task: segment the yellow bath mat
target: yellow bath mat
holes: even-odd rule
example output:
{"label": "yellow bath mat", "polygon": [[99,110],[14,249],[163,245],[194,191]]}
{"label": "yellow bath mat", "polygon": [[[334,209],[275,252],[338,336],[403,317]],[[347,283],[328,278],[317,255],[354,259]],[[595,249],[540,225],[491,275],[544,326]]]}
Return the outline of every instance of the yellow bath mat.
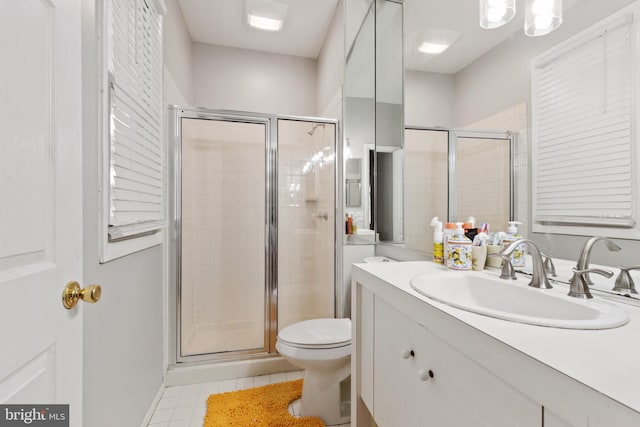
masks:
{"label": "yellow bath mat", "polygon": [[207,401],[207,410],[204,421],[204,427],[245,427],[249,426],[272,427],[325,427],[324,423],[317,417],[307,417],[297,418],[289,414],[287,409],[290,402],[301,397],[303,380],[299,380],[274,384],[255,388],[219,394],[212,394]]}

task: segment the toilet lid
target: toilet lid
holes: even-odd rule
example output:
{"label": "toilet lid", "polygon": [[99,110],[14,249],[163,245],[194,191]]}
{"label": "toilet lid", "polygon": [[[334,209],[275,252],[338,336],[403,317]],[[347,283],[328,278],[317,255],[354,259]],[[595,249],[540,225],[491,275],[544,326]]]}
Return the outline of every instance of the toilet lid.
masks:
{"label": "toilet lid", "polygon": [[281,330],[278,335],[278,340],[291,346],[307,348],[329,348],[342,346],[350,344],[351,340],[351,319],[313,319],[296,323],[286,327]]}

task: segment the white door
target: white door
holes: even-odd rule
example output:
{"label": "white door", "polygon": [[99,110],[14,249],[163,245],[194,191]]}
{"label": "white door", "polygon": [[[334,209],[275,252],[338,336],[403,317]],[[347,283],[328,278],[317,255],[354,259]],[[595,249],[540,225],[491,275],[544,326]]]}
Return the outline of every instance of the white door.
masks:
{"label": "white door", "polygon": [[[82,303],[69,311],[61,303],[62,290],[68,281],[81,280],[82,268],[81,59],[80,0],[0,0],[0,405],[12,403],[31,404],[70,404],[70,426],[80,426],[82,422]],[[0,426],[7,416],[4,410],[0,412]]]}

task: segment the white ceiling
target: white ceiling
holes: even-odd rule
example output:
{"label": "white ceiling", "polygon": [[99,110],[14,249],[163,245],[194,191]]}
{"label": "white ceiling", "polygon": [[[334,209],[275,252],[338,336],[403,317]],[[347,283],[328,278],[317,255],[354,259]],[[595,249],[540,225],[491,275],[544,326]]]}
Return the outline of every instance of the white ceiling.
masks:
{"label": "white ceiling", "polygon": [[[523,7],[519,8],[521,1],[517,2],[516,11],[516,17],[506,25],[496,29],[490,30],[482,29],[479,25],[479,9],[477,0],[405,0],[404,5],[404,43],[405,49],[404,54],[405,68],[416,70],[452,74],[464,68],[469,64],[511,36],[523,26]],[[461,34],[456,43],[441,55],[426,55],[416,50],[424,40],[424,34],[429,30],[452,30]]]}
{"label": "white ceiling", "polygon": [[[443,73],[455,73],[523,28],[524,14],[524,0],[517,0],[517,16],[509,23],[497,29],[485,30],[478,26],[478,0],[404,0],[404,54],[405,68],[416,70]],[[245,23],[243,0],[178,0],[192,39],[197,42],[312,58],[318,56],[339,0],[276,0],[289,6],[282,31],[274,33],[253,29]],[[453,30],[462,34],[456,43],[441,55],[425,55],[416,50],[423,41],[423,34],[431,29]],[[565,11],[580,0],[564,0]]]}
{"label": "white ceiling", "polygon": [[337,5],[338,0],[276,0],[280,3],[287,4],[287,13],[281,32],[262,31],[249,27],[244,16],[244,0],[178,0],[182,12],[193,41],[204,43],[290,55],[313,58],[318,56]]}

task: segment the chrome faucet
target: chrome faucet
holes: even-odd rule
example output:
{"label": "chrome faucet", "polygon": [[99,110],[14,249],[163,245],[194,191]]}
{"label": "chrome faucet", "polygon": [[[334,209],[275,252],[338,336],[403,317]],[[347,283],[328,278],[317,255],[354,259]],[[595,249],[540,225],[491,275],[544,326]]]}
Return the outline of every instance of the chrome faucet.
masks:
{"label": "chrome faucet", "polygon": [[595,268],[591,269],[579,270],[575,268],[573,270],[574,273],[570,283],[570,290],[568,294],[569,296],[586,299],[591,299],[593,297],[590,292],[589,286],[586,279],[588,273],[596,273],[604,276],[608,278],[612,277],[614,273],[608,270]]}
{"label": "chrome faucet", "polygon": [[620,272],[618,277],[617,277],[613,291],[629,294],[639,294],[635,288],[635,284],[629,272],[631,270],[636,270],[640,269],[640,264],[632,267],[627,267],[619,266]]}
{"label": "chrome faucet", "polygon": [[494,256],[502,258],[502,268],[500,278],[505,279],[517,280],[516,272],[511,262],[510,256],[504,255],[499,254],[501,253],[491,253],[487,256]]}
{"label": "chrome faucet", "polygon": [[548,277],[557,277],[557,274],[555,266],[551,257],[542,252],[541,251],[541,256],[542,256],[545,273]]}
{"label": "chrome faucet", "polygon": [[[605,243],[609,251],[614,251],[616,252],[622,249],[610,239],[605,237],[592,237],[586,242],[581,251],[577,262],[575,270],[585,270],[582,280],[590,287],[594,285],[589,276],[589,260],[591,251],[595,243],[601,240]],[[574,278],[576,272],[569,280],[571,284],[574,280]]]}
{"label": "chrome faucet", "polygon": [[540,251],[534,242],[528,239],[518,239],[511,243],[500,251],[498,254],[503,257],[509,257],[520,244],[527,244],[533,250],[530,252],[533,263],[532,278],[529,284],[532,287],[544,289],[549,289],[553,286],[549,283],[543,263],[542,256]]}

